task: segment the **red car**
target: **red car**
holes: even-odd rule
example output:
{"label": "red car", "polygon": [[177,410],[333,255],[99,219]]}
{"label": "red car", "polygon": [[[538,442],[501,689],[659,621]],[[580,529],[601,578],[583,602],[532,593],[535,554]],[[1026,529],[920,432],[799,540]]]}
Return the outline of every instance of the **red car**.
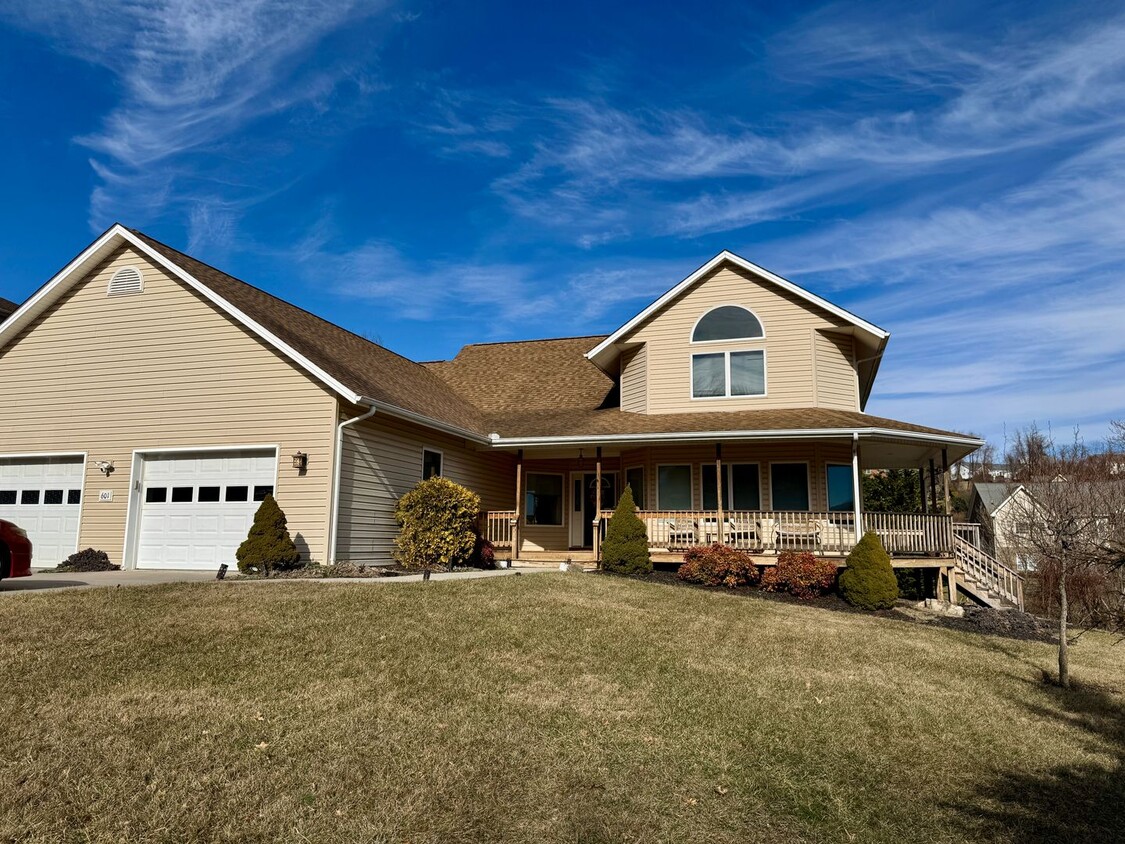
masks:
{"label": "red car", "polygon": [[13,523],[0,519],[0,579],[11,577],[22,577],[31,575],[32,546],[26,532]]}

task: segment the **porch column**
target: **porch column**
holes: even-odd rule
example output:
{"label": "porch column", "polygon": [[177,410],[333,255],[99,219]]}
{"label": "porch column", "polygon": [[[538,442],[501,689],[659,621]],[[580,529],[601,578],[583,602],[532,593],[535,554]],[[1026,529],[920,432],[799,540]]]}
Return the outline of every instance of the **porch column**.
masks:
{"label": "porch column", "polygon": [[515,524],[512,529],[512,560],[519,560],[521,540],[521,527],[523,511],[522,479],[523,473],[523,450],[519,448],[517,452],[516,475],[516,485]]}
{"label": "porch column", "polygon": [[942,447],[942,454],[943,485],[944,501],[944,511],[947,515],[951,513],[949,470],[948,451],[947,447]]}
{"label": "porch column", "polygon": [[859,464],[859,433],[853,433],[852,450],[853,494],[854,518],[857,544],[863,535],[862,510],[862,493]]}
{"label": "porch column", "polygon": [[919,470],[920,497],[923,514],[928,513],[928,508],[925,478],[925,470],[924,465],[920,465]]}
{"label": "porch column", "polygon": [[949,595],[949,600],[952,605],[957,603],[957,585],[956,566],[950,566],[947,570],[948,574],[947,578]]}
{"label": "porch column", "polygon": [[724,526],[723,505],[722,501],[723,495],[722,471],[721,443],[716,443],[715,449],[716,482],[717,506],[716,529],[716,539],[719,544],[723,544],[724,540]]}
{"label": "porch column", "polygon": [[600,515],[602,507],[602,447],[598,446],[596,452],[595,507],[593,537],[593,548],[595,561],[599,563],[601,559],[600,546]]}
{"label": "porch column", "polygon": [[932,457],[929,461],[930,486],[931,502],[933,511],[937,510],[936,468],[934,459]]}

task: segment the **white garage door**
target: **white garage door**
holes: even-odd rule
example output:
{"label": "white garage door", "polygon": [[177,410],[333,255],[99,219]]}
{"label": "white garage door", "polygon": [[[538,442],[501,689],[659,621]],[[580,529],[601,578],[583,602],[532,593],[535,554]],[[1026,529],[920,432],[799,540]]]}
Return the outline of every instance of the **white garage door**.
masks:
{"label": "white garage door", "polygon": [[27,532],[33,547],[33,565],[37,567],[53,567],[77,550],[79,520],[85,462],[81,456],[41,458],[0,458],[0,518],[15,523]]}
{"label": "white garage door", "polygon": [[235,565],[235,550],[245,539],[261,500],[274,489],[276,462],[275,451],[256,451],[184,453],[145,456],[142,471],[140,498],[140,525],[136,559],[138,568],[216,570],[221,563]]}

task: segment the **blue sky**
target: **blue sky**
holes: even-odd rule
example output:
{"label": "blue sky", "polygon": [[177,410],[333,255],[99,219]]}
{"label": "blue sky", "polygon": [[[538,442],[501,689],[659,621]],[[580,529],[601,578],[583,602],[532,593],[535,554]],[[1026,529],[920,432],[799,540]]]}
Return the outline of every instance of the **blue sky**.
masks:
{"label": "blue sky", "polygon": [[417,360],[452,356],[464,342],[609,332],[715,253],[726,247],[856,312],[893,333],[869,412],[986,435],[995,441],[1031,421],[1096,441],[1125,408],[1125,15],[1118,3],[948,5],[916,13],[905,4],[463,3],[350,3],[247,0],[68,0],[65,14],[39,0],[7,0],[0,9],[1,296],[22,300],[114,220],[127,223]]}

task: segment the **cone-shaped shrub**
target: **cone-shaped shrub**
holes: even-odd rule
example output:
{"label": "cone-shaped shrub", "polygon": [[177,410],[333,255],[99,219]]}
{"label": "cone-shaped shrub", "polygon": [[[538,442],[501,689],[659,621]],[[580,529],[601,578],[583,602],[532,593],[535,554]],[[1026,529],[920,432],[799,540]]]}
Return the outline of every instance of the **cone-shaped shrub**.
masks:
{"label": "cone-shaped shrub", "polygon": [[839,590],[844,599],[854,606],[867,610],[886,609],[893,607],[898,597],[898,586],[889,557],[876,533],[868,531],[848,556],[847,566],[839,578]]}
{"label": "cone-shaped shrub", "polygon": [[476,527],[480,509],[480,498],[470,490],[439,475],[421,482],[400,498],[395,510],[395,517],[401,529],[395,540],[394,558],[404,567],[420,569],[450,568],[468,563],[473,555],[477,534]]}
{"label": "cone-shaped shrub", "polygon": [[636,509],[631,487],[627,485],[607,526],[606,535],[601,547],[602,565],[604,570],[616,573],[632,575],[645,574],[652,572],[651,557],[649,551],[646,526],[636,514]]}
{"label": "cone-shaped shrub", "polygon": [[287,519],[271,493],[267,494],[258,508],[247,538],[236,551],[238,569],[245,574],[269,574],[275,570],[297,569],[301,563],[300,555],[287,528]]}

